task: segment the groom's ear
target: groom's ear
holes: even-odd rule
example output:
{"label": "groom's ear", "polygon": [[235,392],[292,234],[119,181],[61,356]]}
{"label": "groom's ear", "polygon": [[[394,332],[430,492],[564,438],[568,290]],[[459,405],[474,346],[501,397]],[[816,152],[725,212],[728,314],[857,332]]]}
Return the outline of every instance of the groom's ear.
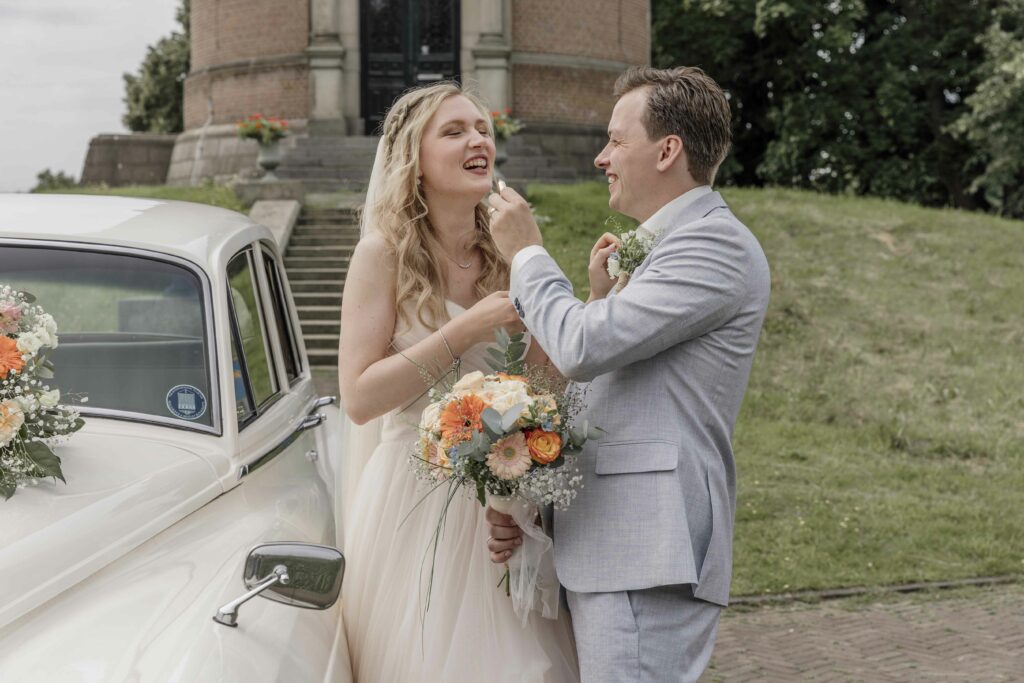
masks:
{"label": "groom's ear", "polygon": [[660,143],[659,155],[657,163],[657,169],[663,172],[671,168],[674,164],[681,163],[686,164],[686,157],[682,139],[676,135],[667,135]]}

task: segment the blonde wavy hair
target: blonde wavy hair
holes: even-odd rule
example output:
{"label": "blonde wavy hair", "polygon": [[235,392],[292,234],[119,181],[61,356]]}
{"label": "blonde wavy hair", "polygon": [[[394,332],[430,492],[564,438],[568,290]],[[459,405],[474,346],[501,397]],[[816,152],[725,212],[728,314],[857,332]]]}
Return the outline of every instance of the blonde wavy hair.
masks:
{"label": "blonde wavy hair", "polygon": [[[488,109],[479,99],[456,82],[442,82],[407,91],[391,107],[382,123],[384,166],[375,201],[376,224],[367,227],[383,237],[397,264],[395,304],[400,324],[407,325],[411,322],[404,304],[414,301],[417,319],[428,328],[437,329],[449,319],[444,296],[448,286],[443,249],[435,229],[429,220],[427,203],[419,182],[421,141],[428,123],[444,101],[453,96],[464,96],[476,106],[487,123],[489,133],[493,138],[493,127]],[[482,197],[475,209],[475,239],[473,245],[479,248],[483,257],[482,271],[475,284],[475,292],[478,298],[508,287],[509,265],[500,254],[490,235],[488,206]]]}

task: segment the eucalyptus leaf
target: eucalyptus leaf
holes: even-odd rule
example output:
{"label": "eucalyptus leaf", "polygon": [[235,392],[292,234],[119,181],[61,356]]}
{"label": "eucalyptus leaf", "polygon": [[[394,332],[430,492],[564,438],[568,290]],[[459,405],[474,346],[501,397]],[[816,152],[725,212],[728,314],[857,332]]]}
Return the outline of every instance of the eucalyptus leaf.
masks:
{"label": "eucalyptus leaf", "polygon": [[501,424],[504,432],[508,432],[515,425],[521,414],[525,406],[522,402],[514,406],[504,413],[502,417]]}
{"label": "eucalyptus leaf", "polygon": [[53,370],[45,365],[36,368],[36,374],[39,378],[46,379],[51,379],[55,376]]}
{"label": "eucalyptus leaf", "polygon": [[504,328],[497,328],[495,331],[496,338],[500,347],[504,349],[508,346],[511,340],[510,336]]}
{"label": "eucalyptus leaf", "polygon": [[22,291],[21,293],[24,299],[27,303],[35,303],[37,299],[34,295],[26,291]]}
{"label": "eucalyptus leaf", "polygon": [[0,481],[0,493],[6,500],[11,498],[14,494],[16,490],[16,484],[12,481],[5,479]]}
{"label": "eucalyptus leaf", "polygon": [[485,429],[492,440],[496,440],[504,434],[504,430],[502,426],[502,417],[500,413],[491,407],[487,407],[481,414],[481,420]]}
{"label": "eucalyptus leaf", "polygon": [[47,445],[39,441],[30,441],[25,446],[27,457],[47,476],[51,476],[57,478],[66,483],[61,469],[60,458],[55,455]]}
{"label": "eucalyptus leaf", "polygon": [[486,506],[486,492],[484,484],[484,480],[482,478],[477,481],[477,499],[482,506]]}
{"label": "eucalyptus leaf", "polygon": [[488,347],[487,351],[492,357],[503,365],[504,365],[506,357],[504,351],[500,349],[493,347]]}

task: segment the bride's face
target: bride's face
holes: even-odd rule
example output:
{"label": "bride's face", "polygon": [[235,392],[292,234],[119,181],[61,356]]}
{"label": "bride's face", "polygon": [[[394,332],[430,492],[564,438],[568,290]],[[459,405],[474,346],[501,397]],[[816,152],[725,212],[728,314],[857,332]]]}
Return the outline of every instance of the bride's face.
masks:
{"label": "bride's face", "polygon": [[473,198],[474,202],[481,200],[490,191],[495,152],[495,145],[488,132],[487,123],[475,105],[464,96],[456,95],[446,99],[434,114],[425,128],[420,147],[420,170],[424,191],[428,197],[445,195]]}

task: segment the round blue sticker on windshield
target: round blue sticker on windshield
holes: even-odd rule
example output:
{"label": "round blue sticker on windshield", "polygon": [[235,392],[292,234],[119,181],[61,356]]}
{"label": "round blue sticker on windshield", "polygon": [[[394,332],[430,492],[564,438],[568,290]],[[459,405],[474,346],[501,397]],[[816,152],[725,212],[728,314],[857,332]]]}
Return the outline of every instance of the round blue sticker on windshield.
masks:
{"label": "round blue sticker on windshield", "polygon": [[196,420],[205,414],[207,407],[207,400],[203,393],[196,387],[184,384],[175,386],[167,393],[166,404],[169,411],[178,418],[189,420]]}

